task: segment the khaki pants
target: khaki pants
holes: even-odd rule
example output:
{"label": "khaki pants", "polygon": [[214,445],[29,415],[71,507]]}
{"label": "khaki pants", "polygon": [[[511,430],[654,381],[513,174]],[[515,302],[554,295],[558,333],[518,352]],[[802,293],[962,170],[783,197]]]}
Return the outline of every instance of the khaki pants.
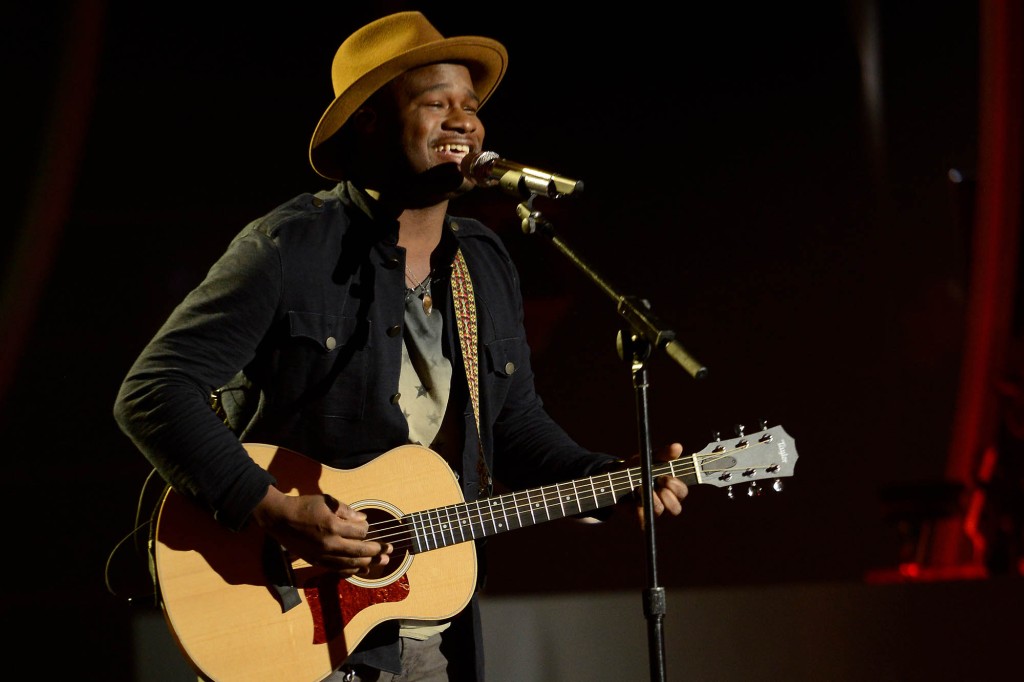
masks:
{"label": "khaki pants", "polygon": [[404,637],[400,639],[402,650],[401,657],[403,670],[402,674],[394,674],[362,666],[344,666],[327,677],[324,682],[450,682],[447,670],[447,660],[440,650],[441,636],[435,635],[425,640],[418,640]]}

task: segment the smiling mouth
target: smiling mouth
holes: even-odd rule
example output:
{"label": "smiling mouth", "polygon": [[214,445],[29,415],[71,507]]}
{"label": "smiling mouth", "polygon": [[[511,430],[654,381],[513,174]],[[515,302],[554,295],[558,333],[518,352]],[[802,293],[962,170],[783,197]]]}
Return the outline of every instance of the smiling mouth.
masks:
{"label": "smiling mouth", "polygon": [[469,144],[445,144],[436,146],[432,150],[443,157],[447,157],[458,163],[470,150]]}

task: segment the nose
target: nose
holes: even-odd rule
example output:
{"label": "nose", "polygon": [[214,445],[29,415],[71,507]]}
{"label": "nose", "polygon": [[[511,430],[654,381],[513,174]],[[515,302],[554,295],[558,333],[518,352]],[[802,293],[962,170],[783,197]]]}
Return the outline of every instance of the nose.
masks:
{"label": "nose", "polygon": [[471,113],[459,108],[454,108],[445,120],[444,125],[447,129],[456,130],[464,133],[483,132],[483,124],[475,113]]}

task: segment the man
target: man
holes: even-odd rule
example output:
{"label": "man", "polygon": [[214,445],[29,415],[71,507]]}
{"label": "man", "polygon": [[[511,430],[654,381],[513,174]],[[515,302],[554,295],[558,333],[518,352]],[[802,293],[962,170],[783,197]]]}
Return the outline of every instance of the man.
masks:
{"label": "man", "polygon": [[[331,72],[336,96],[317,125],[310,146],[310,163],[321,176],[339,182],[333,189],[298,196],[247,226],[151,340],[126,376],[114,406],[116,421],[177,492],[194,501],[232,533],[257,527],[290,555],[353,580],[384,570],[393,557],[394,543],[369,539],[367,515],[346,504],[345,490],[296,495],[278,488],[278,479],[251,458],[242,443],[270,443],[302,454],[329,467],[350,470],[409,442],[426,445],[450,462],[466,500],[489,494],[493,477],[510,488],[538,486],[596,474],[621,466],[619,459],[580,448],[546,413],[535,391],[523,325],[518,274],[498,236],[479,222],[447,215],[449,200],[473,188],[458,166],[466,154],[483,150],[484,128],[477,114],[505,74],[508,54],[501,44],[483,37],[443,37],[420,12],[402,12],[379,19],[356,31],[340,45]],[[373,627],[331,679],[469,680],[484,676],[476,599],[457,615],[439,620],[393,619]],[[678,514],[687,490],[681,480],[663,476],[652,499],[656,513]],[[675,443],[658,453],[661,459],[678,458],[683,448]]]}

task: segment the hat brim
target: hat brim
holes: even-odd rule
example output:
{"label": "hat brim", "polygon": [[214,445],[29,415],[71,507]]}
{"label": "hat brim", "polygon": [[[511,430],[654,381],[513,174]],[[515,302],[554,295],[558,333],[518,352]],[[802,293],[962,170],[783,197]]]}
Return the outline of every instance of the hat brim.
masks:
{"label": "hat brim", "polygon": [[309,160],[315,171],[326,179],[341,180],[343,175],[341,167],[328,151],[325,143],[339,131],[358,108],[375,92],[403,72],[429,64],[447,62],[466,64],[469,69],[481,106],[488,100],[503,77],[507,68],[507,52],[501,43],[484,37],[463,36],[445,39],[409,50],[382,63],[362,76],[335,98],[325,111],[314,130],[309,149]]}

